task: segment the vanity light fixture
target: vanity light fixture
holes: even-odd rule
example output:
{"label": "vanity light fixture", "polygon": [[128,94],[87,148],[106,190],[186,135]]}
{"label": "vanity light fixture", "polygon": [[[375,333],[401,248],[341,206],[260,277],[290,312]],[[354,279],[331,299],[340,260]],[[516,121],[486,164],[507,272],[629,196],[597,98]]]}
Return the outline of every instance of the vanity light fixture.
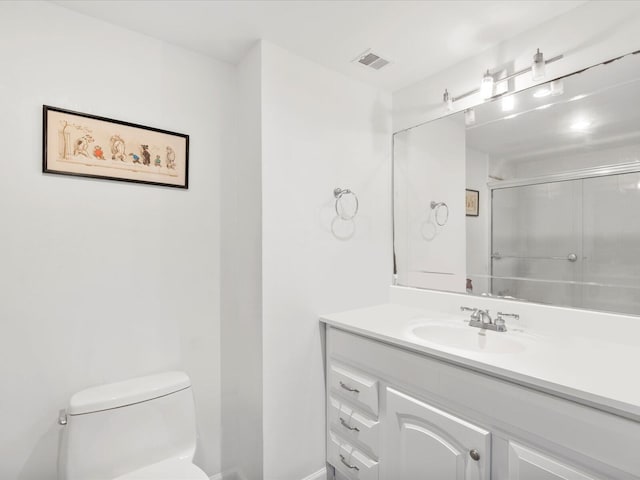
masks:
{"label": "vanity light fixture", "polygon": [[475,110],[472,108],[465,110],[465,125],[468,126],[475,124],[476,118],[475,114]]}
{"label": "vanity light fixture", "polygon": [[533,61],[531,69],[532,73],[532,77],[533,81],[537,81],[541,80],[545,77],[546,71],[546,63],[544,60],[544,55],[538,48],[536,53],[533,57]]}
{"label": "vanity light fixture", "polygon": [[502,98],[502,103],[501,107],[503,112],[508,112],[513,110],[515,106],[515,99],[513,95],[509,95]]}
{"label": "vanity light fixture", "polygon": [[490,73],[488,69],[484,75],[483,75],[480,87],[480,93],[483,99],[488,99],[493,96],[494,84],[494,78]]}
{"label": "vanity light fixture", "polygon": [[[508,75],[502,76],[504,71],[492,74],[488,69],[483,76],[480,87],[457,96],[453,96],[445,89],[443,96],[443,100],[448,110],[453,111],[453,103],[472,95],[479,93],[484,101],[496,96],[508,93],[508,88],[499,88],[503,82],[507,82],[521,75],[532,72],[535,81],[543,78],[546,70],[545,65],[557,61],[563,58],[562,54],[549,59],[545,60],[542,52],[538,49],[535,55],[532,65]],[[551,94],[551,90],[547,89],[550,92],[545,95]]]}
{"label": "vanity light fixture", "polygon": [[453,111],[453,99],[449,93],[447,89],[445,89],[445,91],[443,95],[443,101],[448,111]]}
{"label": "vanity light fixture", "polygon": [[552,93],[550,89],[546,87],[542,87],[544,88],[540,88],[534,92],[533,96],[536,98],[542,98],[551,95]]}

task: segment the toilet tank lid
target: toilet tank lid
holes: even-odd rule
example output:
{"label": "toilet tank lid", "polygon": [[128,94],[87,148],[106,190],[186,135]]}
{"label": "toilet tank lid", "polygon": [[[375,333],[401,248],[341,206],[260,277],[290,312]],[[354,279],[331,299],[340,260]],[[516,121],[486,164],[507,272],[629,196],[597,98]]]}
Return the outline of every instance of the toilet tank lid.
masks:
{"label": "toilet tank lid", "polygon": [[171,371],[158,374],[135,378],[119,382],[97,386],[76,393],[71,397],[67,413],[71,415],[77,415],[101,411],[134,404],[160,397],[191,387],[190,379],[186,373],[178,371]]}

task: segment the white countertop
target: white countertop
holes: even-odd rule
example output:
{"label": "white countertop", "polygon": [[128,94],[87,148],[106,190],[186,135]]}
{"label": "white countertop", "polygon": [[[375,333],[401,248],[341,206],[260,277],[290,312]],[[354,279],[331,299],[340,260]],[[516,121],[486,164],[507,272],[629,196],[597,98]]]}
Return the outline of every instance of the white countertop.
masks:
{"label": "white countertop", "polygon": [[487,332],[467,326],[465,328],[477,330],[479,335],[500,335],[521,343],[525,347],[519,351],[510,353],[487,353],[483,351],[474,351],[421,340],[412,334],[413,328],[435,320],[442,325],[460,326],[468,319],[467,315],[438,312],[395,304],[384,304],[376,306],[321,316],[321,320],[328,325],[350,332],[418,352],[539,390],[640,422],[640,349],[628,343],[618,343],[586,336],[581,331],[572,336],[554,337],[538,333],[532,328],[518,328],[507,319],[508,331],[503,333]]}

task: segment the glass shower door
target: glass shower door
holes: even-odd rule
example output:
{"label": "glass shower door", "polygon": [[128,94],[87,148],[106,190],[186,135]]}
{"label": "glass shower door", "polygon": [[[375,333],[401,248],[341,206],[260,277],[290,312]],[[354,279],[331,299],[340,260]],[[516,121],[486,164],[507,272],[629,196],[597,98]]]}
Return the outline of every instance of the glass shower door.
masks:
{"label": "glass shower door", "polygon": [[582,186],[580,180],[539,184],[497,189],[492,192],[492,234],[491,265],[492,277],[491,294],[513,297],[536,302],[572,306],[578,306],[582,298],[580,286],[582,246],[582,224],[581,206]]}
{"label": "glass shower door", "polygon": [[583,275],[584,287],[581,307],[593,309],[639,314],[640,310],[640,241],[640,173],[630,173],[583,179],[584,201],[583,215],[584,231],[583,239],[584,249]]}

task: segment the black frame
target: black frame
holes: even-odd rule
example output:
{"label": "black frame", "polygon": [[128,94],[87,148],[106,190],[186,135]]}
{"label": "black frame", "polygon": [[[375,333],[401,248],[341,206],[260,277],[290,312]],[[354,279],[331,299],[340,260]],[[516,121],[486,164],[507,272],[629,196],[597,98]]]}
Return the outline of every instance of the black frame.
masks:
{"label": "black frame", "polygon": [[[465,210],[466,216],[477,217],[479,216],[479,193],[481,193],[477,190],[467,189],[465,189]],[[472,192],[476,194],[477,202],[477,207],[476,212],[477,213],[473,214],[466,213],[466,196],[467,192]]]}
{"label": "black frame", "polygon": [[[44,105],[43,106],[43,147],[42,172],[51,174],[71,176],[75,176],[98,179],[122,181],[126,182],[161,186],[184,189],[188,189],[189,175],[189,135],[133,123],[85,113]],[[49,170],[47,163],[47,117],[49,111],[53,111],[120,125],[146,130],[169,135],[181,137],[185,139],[185,180],[184,185],[180,185],[149,181],[99,175]]]}

